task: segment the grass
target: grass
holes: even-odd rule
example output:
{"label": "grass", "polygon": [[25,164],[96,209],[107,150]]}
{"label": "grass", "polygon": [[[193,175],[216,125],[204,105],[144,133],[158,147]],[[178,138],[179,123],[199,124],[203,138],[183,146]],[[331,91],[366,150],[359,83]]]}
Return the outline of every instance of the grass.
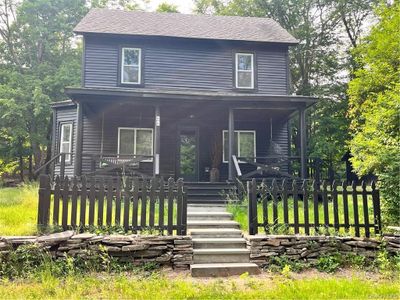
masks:
{"label": "grass", "polygon": [[[248,201],[246,200],[240,204],[232,203],[228,205],[228,211],[232,213],[235,220],[241,224],[241,230],[248,231]],[[338,195],[338,201],[339,223],[344,224],[343,199],[341,195]],[[294,202],[292,198],[288,198],[289,218],[289,223],[294,223]],[[354,212],[352,199],[350,197],[348,200],[349,223],[354,225]],[[323,205],[321,202],[318,206],[319,218],[319,223],[321,228],[321,232],[324,232],[323,226],[324,220],[324,210]],[[358,203],[359,224],[364,224],[364,213],[361,199],[359,196]],[[272,225],[273,223],[273,205],[272,201],[268,201],[267,212],[268,210],[268,223]],[[314,207],[312,201],[309,200],[308,204],[309,222],[314,224]],[[299,224],[304,223],[304,210],[303,201],[299,200],[298,202],[299,212]],[[283,224],[283,205],[282,201],[278,201],[278,216],[279,224]],[[372,200],[369,196],[368,201],[369,222],[373,225],[373,209]],[[263,208],[261,203],[258,203],[257,210],[258,223],[263,223]],[[329,223],[333,224],[334,215],[332,202],[329,202],[328,207],[329,219]],[[346,234],[354,235],[354,228],[350,228],[350,232]],[[339,234],[345,234],[344,228],[340,228]],[[290,228],[288,233],[294,233],[293,228]],[[300,233],[304,233],[304,228],[300,228]],[[364,230],[360,228],[360,234],[363,235]],[[334,233],[334,230],[330,228],[329,233]],[[313,228],[310,228],[310,233],[314,232]],[[278,232],[283,230],[283,228],[278,228]],[[370,228],[371,234],[373,234],[373,228]]]}
{"label": "grass", "polygon": [[265,299],[396,299],[400,298],[400,291],[399,282],[383,280],[371,280],[353,277],[349,278],[336,278],[332,276],[325,278],[313,278],[291,279],[278,275],[271,277],[250,277],[245,275],[228,279],[193,279],[182,276],[172,278],[156,273],[148,277],[128,274],[110,275],[101,273],[84,276],[75,275],[64,278],[57,278],[47,273],[36,279],[30,279],[0,282],[0,299],[119,299]]}
{"label": "grass", "polygon": [[[37,184],[32,184],[14,188],[0,188],[0,235],[32,235],[37,234],[37,228],[38,190]],[[157,201],[155,204],[155,211],[154,216],[155,220],[155,224],[158,224],[159,214],[159,205]],[[106,223],[107,202],[105,198],[103,210],[103,225],[107,224]],[[164,207],[164,224],[167,224],[167,215],[168,209],[167,200],[165,200]],[[68,202],[68,224],[71,224],[71,201]],[[112,215],[112,222],[111,226],[115,226],[115,202],[113,202]],[[98,218],[98,206],[96,202],[95,209],[94,224],[96,227]],[[141,204],[139,201],[138,212],[138,225],[141,221]],[[146,218],[148,225],[149,219],[149,201],[147,201]],[[61,224],[62,202],[60,199],[60,211],[58,220],[58,224]],[[174,204],[173,213],[174,224],[176,224],[176,218],[177,208]],[[78,198],[77,213],[77,221],[80,217],[80,202]],[[86,220],[89,220],[89,204],[87,200],[86,211]],[[53,200],[50,207],[50,222],[53,218]],[[132,220],[133,211],[131,203],[129,214],[129,220]],[[123,202],[121,205],[121,223],[124,215]],[[154,233],[147,229],[146,233]],[[113,228],[113,230],[119,230],[119,228]]]}
{"label": "grass", "polygon": [[0,235],[31,235],[36,233],[38,194],[38,186],[35,184],[31,185],[26,185],[22,187],[14,188],[0,188]]}

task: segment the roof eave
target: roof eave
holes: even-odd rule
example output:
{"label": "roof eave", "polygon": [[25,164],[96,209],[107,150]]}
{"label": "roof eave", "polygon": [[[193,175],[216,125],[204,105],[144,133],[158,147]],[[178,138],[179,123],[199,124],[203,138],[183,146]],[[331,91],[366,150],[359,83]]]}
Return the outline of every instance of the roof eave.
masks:
{"label": "roof eave", "polygon": [[223,41],[230,42],[228,41],[237,42],[242,42],[261,43],[265,43],[280,44],[285,45],[294,46],[299,44],[299,40],[296,39],[291,41],[283,41],[263,40],[265,41],[259,40],[254,40],[232,39],[222,39],[202,37],[187,37],[167,35],[152,35],[130,34],[125,33],[105,32],[83,31],[77,30],[72,31],[78,35],[96,35],[119,36],[125,36],[134,37],[132,36],[140,37],[163,38],[174,38],[181,39],[200,40]]}

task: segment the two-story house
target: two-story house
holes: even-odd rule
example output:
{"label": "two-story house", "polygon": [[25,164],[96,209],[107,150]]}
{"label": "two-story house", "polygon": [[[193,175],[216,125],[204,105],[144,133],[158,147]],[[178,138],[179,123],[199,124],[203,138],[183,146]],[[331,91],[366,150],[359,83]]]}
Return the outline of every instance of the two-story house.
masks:
{"label": "two-story house", "polygon": [[[83,36],[82,82],[81,87],[64,89],[71,100],[54,104],[53,153],[67,153],[65,169],[67,175],[99,174],[110,172],[130,172],[152,176],[181,177],[188,181],[209,181],[212,168],[220,172],[219,181],[233,180],[239,171],[257,174],[261,168],[268,173],[268,163],[273,176],[287,174],[289,160],[298,158],[301,168],[301,178],[306,176],[306,144],[305,109],[315,102],[314,98],[295,95],[290,95],[290,84],[288,50],[291,45],[296,45],[297,41],[275,21],[265,18],[175,14],[170,13],[128,12],[118,10],[92,9],[75,28],[75,33]],[[301,153],[297,157],[291,156],[288,122],[297,113],[299,117]],[[278,167],[274,161],[278,160],[282,163]]]}

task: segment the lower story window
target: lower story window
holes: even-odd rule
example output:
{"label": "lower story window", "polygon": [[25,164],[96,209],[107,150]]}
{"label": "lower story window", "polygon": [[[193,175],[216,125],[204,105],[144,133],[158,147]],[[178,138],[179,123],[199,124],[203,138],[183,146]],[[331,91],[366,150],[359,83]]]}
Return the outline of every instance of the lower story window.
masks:
{"label": "lower story window", "polygon": [[[252,158],[256,156],[256,138],[255,131],[249,130],[234,130],[234,153],[236,153],[238,157],[248,157]],[[228,130],[223,130],[223,163],[227,163],[229,159],[229,135]]]}
{"label": "lower story window", "polygon": [[[72,142],[72,124],[70,123],[65,123],[60,125],[60,143],[59,147],[60,153],[67,153],[65,156],[65,160],[66,164],[71,162]],[[61,162],[61,158],[60,156],[60,160]]]}
{"label": "lower story window", "polygon": [[[130,128],[120,127],[118,130],[118,155],[138,155],[153,156],[153,128]],[[152,161],[152,158],[144,160],[147,161]]]}

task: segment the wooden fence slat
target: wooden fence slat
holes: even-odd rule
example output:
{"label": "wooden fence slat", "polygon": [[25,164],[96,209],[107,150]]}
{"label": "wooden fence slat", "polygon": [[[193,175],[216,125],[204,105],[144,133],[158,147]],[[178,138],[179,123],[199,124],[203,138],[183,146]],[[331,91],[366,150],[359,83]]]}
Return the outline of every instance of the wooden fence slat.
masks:
{"label": "wooden fence slat", "polygon": [[292,185],[293,202],[294,218],[294,230],[295,234],[298,234],[299,232],[299,225],[298,227],[299,222],[299,218],[298,201],[298,195],[297,184],[296,180],[293,180]]}
{"label": "wooden fence slat", "polygon": [[165,191],[165,183],[163,179],[164,178],[161,178],[159,184],[159,223],[160,233],[162,234],[164,230],[163,231],[164,225],[164,209]]}
{"label": "wooden fence slat", "polygon": [[116,184],[115,207],[115,224],[116,226],[120,226],[121,222],[121,180],[119,176],[117,178]]}
{"label": "wooden fence slat", "polygon": [[87,181],[85,176],[82,176],[81,180],[80,197],[80,213],[79,224],[82,231],[82,227],[83,227],[87,224],[85,223],[86,217],[86,209],[87,203],[86,205],[87,193]]}
{"label": "wooden fence slat", "polygon": [[93,176],[90,180],[89,199],[89,226],[94,226],[94,221],[96,196],[96,186],[95,179]]}
{"label": "wooden fence slat", "polygon": [[68,216],[68,212],[69,192],[69,179],[67,175],[64,179],[62,193],[62,224],[63,230],[67,230],[68,226],[68,219],[67,221]]}
{"label": "wooden fence slat", "polygon": [[323,188],[322,195],[323,205],[324,219],[324,223],[325,231],[328,231],[329,227],[329,218],[328,193],[328,188],[327,183],[324,179],[322,186]]}
{"label": "wooden fence slat", "polygon": [[284,224],[289,224],[289,217],[288,198],[288,191],[287,180],[285,179],[283,179],[281,189],[282,187],[282,196],[283,208],[283,212]]}
{"label": "wooden fence slat", "polygon": [[354,221],[355,233],[356,237],[360,237],[359,217],[358,208],[358,197],[357,186],[355,181],[353,181],[352,184],[352,195],[353,205],[354,217]]}
{"label": "wooden fence slat", "polygon": [[78,192],[78,181],[76,177],[77,176],[74,176],[72,181],[73,187],[72,185],[71,204],[71,223],[72,228],[76,228],[77,214],[77,210]]}
{"label": "wooden fence slat", "polygon": [[155,208],[156,196],[156,192],[158,180],[154,177],[151,180],[150,184],[151,186],[150,185],[149,204],[149,225],[152,229],[154,227],[155,219]]}
{"label": "wooden fence slat", "polygon": [[313,201],[314,219],[314,228],[316,233],[319,233],[319,192],[319,186],[320,186],[316,180],[314,180],[313,183]]}
{"label": "wooden fence slat", "polygon": [[60,204],[61,192],[61,188],[60,177],[57,175],[55,179],[54,193],[53,202],[54,200],[53,209],[53,225],[56,225],[56,227],[59,223],[59,214]]}
{"label": "wooden fence slat", "polygon": [[363,181],[361,187],[362,185],[362,195],[363,205],[364,221],[365,235],[367,238],[370,237],[369,218],[368,203],[368,199],[366,187],[366,183],[367,182]]}
{"label": "wooden fence slat", "polygon": [[176,218],[177,218],[176,222],[177,226],[177,235],[181,235],[182,233],[182,215],[183,195],[183,181],[182,179],[178,179],[177,184],[177,199],[176,197],[177,205],[177,213]]}
{"label": "wooden fence slat", "polygon": [[337,182],[335,181],[333,181],[332,188],[332,196],[333,208],[334,226],[336,232],[340,231],[339,230],[339,218],[338,201]]}
{"label": "wooden fence slat", "polygon": [[261,187],[261,197],[263,213],[263,224],[264,230],[266,234],[269,234],[270,232],[268,221],[268,197],[267,188],[266,184],[267,184],[265,179],[263,179]]}
{"label": "wooden fence slat", "polygon": [[344,220],[344,224],[345,232],[348,233],[350,228],[349,221],[349,215],[348,198],[347,183],[348,182],[344,181],[342,183],[342,192],[343,204]]}
{"label": "wooden fence slat", "polygon": [[123,187],[123,199],[124,203],[123,222],[123,226],[125,231],[128,231],[130,228],[129,212],[130,212],[131,193],[132,184],[131,180],[127,180],[123,181],[124,186]]}
{"label": "wooden fence slat", "polygon": [[174,180],[171,178],[169,178],[168,181],[168,214],[167,219],[168,221],[167,226],[167,230],[169,235],[172,235],[173,231],[173,208],[174,190],[173,192],[174,186]]}
{"label": "wooden fence slat", "polygon": [[138,226],[138,219],[139,199],[139,193],[140,185],[139,178],[135,177],[133,181],[133,187],[132,202],[132,229],[134,233],[136,233]]}
{"label": "wooden fence slat", "polygon": [[106,224],[109,228],[112,224],[112,216],[113,198],[113,182],[112,178],[108,178],[107,182],[107,186],[106,201],[107,201],[106,206]]}
{"label": "wooden fence slat", "polygon": [[143,179],[141,186],[141,213],[140,224],[142,228],[145,228],[147,223],[146,213],[147,207],[147,191],[148,187],[147,180],[145,179]]}
{"label": "wooden fence slat", "polygon": [[103,226],[104,208],[104,200],[105,192],[104,183],[104,179],[102,178],[101,177],[99,182],[98,201],[98,211],[97,226]]}
{"label": "wooden fence slat", "polygon": [[272,187],[273,213],[273,217],[274,231],[278,230],[277,229],[278,223],[278,187],[277,183],[275,179],[273,179],[272,183]]}
{"label": "wooden fence slat", "polygon": [[302,189],[303,201],[304,219],[304,226],[305,234],[308,235],[310,234],[309,223],[309,213],[308,196],[308,190],[307,181],[303,179],[303,183],[301,189]]}

